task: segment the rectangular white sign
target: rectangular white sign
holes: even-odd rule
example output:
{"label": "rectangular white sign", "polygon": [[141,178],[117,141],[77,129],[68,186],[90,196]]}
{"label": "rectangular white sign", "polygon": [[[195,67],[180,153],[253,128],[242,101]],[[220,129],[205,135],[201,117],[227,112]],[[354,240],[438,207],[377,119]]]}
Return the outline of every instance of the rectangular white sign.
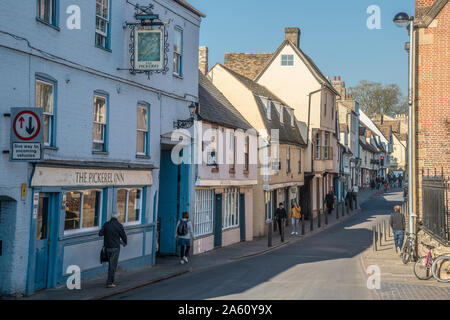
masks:
{"label": "rectangular white sign", "polygon": [[13,143],[12,146],[12,160],[40,160],[41,158],[41,144],[39,143]]}
{"label": "rectangular white sign", "polygon": [[145,186],[152,185],[152,170],[129,170],[107,169],[60,168],[56,167],[49,167],[37,166],[31,182],[31,187],[40,186],[84,187],[95,186]]}

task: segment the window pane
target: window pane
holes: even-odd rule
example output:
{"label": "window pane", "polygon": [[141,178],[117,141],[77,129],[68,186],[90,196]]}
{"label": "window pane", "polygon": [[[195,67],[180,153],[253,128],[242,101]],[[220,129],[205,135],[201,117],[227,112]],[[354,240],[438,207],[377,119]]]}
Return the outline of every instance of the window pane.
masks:
{"label": "window pane", "polygon": [[40,81],[36,81],[36,107],[40,107],[44,109],[43,112],[48,113],[53,113],[53,85],[49,83],[45,83]]}
{"label": "window pane", "polygon": [[123,223],[125,222],[126,206],[127,190],[123,189],[121,189],[117,191],[117,211],[120,212],[120,216],[118,219],[119,222]]}
{"label": "window pane", "polygon": [[104,142],[104,125],[100,124],[94,123],[93,130],[93,135],[94,141],[99,142]]}
{"label": "window pane", "polygon": [[105,123],[106,121],[106,100],[104,97],[96,96],[94,98],[94,121],[99,122]]}
{"label": "window pane", "polygon": [[51,131],[52,117],[47,115],[44,115],[43,119],[44,121],[44,132],[43,130],[44,138],[44,143],[46,144],[50,144]]}
{"label": "window pane", "polygon": [[145,131],[147,130],[148,122],[147,109],[148,108],[139,106],[138,109],[138,129],[145,130]]}
{"label": "window pane", "polygon": [[100,143],[94,142],[93,145],[93,150],[96,151],[104,151],[104,143]]}
{"label": "window pane", "polygon": [[75,192],[67,192],[66,203],[65,230],[69,230],[80,229],[81,204],[81,192],[73,191]]}
{"label": "window pane", "polygon": [[137,153],[141,153],[145,154],[146,152],[146,133],[141,131],[138,131],[137,134]]}
{"label": "window pane", "polygon": [[139,221],[140,217],[142,196],[141,195],[142,193],[140,189],[134,189],[129,191],[128,206],[128,221],[126,222],[132,222]]}
{"label": "window pane", "polygon": [[83,228],[96,227],[99,225],[100,203],[100,192],[95,190],[94,190],[84,192],[83,207],[83,217],[82,226]]}

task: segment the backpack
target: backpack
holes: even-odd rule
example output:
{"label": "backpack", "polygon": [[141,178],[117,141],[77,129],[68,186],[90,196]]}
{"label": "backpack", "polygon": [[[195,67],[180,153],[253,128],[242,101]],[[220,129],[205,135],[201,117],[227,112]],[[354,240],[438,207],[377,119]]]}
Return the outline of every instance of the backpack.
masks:
{"label": "backpack", "polygon": [[177,229],[177,235],[180,236],[184,236],[188,234],[188,226],[187,221],[181,219]]}

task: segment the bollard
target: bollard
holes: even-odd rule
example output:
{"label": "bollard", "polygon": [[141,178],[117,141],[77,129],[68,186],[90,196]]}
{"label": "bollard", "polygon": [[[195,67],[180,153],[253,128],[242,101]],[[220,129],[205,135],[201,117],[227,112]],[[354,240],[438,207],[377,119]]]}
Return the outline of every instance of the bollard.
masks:
{"label": "bollard", "polygon": [[328,225],[328,214],[329,216],[328,211],[327,209],[325,212],[324,210],[325,224],[326,225]]}
{"label": "bollard", "polygon": [[301,235],[304,235],[305,233],[305,227],[304,214],[301,214],[301,220],[302,226],[301,224],[302,228],[301,231]]}
{"label": "bollard", "polygon": [[272,225],[272,221],[270,221],[268,225],[268,247],[272,247],[272,229],[273,231]]}
{"label": "bollard", "polygon": [[377,247],[376,228],[375,226],[372,226],[373,240],[373,251],[377,251]]}
{"label": "bollard", "polygon": [[383,227],[384,239],[386,243],[388,241],[387,234],[387,221],[385,220],[383,220]]}
{"label": "bollard", "polygon": [[310,215],[310,231],[313,231],[313,222],[314,216],[313,218],[313,213],[311,210]]}
{"label": "bollard", "polygon": [[338,221],[339,217],[339,203],[336,203],[336,218]]}
{"label": "bollard", "polygon": [[382,233],[381,224],[378,224],[378,228],[379,232],[378,236],[380,248],[382,245]]}
{"label": "bollard", "polygon": [[321,211],[319,208],[318,213],[318,228],[322,227],[321,226]]}

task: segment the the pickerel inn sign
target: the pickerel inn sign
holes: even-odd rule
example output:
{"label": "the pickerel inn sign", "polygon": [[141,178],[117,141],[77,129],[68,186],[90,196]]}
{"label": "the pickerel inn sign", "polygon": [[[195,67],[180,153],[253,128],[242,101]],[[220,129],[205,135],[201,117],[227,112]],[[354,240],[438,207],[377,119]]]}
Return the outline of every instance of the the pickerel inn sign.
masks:
{"label": "the pickerel inn sign", "polygon": [[142,73],[146,73],[149,78],[151,74],[156,73],[166,74],[169,70],[168,65],[168,54],[169,50],[168,35],[166,28],[167,23],[162,22],[159,18],[159,15],[152,12],[153,6],[142,6],[136,5],[136,11],[135,16],[136,22],[124,22],[130,29],[130,42],[129,46],[130,60],[130,68],[118,70],[129,70],[131,74]]}

